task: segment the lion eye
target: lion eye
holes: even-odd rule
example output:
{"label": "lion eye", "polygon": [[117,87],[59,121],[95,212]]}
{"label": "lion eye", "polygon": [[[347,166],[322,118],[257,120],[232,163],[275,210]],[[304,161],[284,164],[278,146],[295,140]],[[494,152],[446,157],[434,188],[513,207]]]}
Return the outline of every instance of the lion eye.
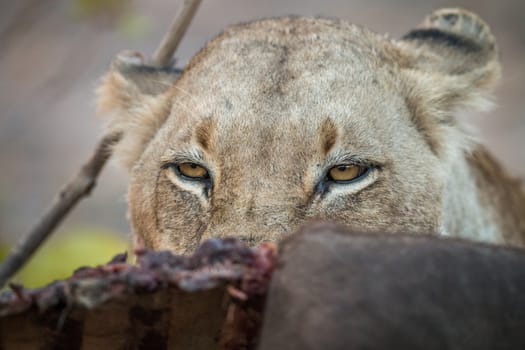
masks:
{"label": "lion eye", "polygon": [[193,163],[181,163],[176,166],[178,172],[182,175],[191,179],[200,180],[209,178],[209,174],[207,170],[203,167],[197,164]]}
{"label": "lion eye", "polygon": [[338,165],[331,168],[328,173],[328,179],[337,182],[349,182],[358,178],[366,174],[369,169],[368,167],[360,166],[352,164],[341,164],[343,165]]}

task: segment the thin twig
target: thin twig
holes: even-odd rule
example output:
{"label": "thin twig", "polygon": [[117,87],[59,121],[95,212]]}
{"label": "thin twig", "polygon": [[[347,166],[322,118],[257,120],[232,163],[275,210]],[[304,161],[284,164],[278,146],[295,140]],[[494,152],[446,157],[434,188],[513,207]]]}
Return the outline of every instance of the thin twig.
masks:
{"label": "thin twig", "polygon": [[171,65],[172,58],[191,21],[195,14],[197,9],[201,2],[201,0],[184,0],[184,1],[178,12],[175,16],[173,21],[171,24],[169,29],[162,40],[158,48],[154,53],[152,57],[151,64],[162,67]]}
{"label": "thin twig", "polygon": [[81,168],[78,174],[61,190],[52,203],[49,209],[35,226],[28,236],[16,245],[0,267],[0,286],[3,286],[6,281],[23,265],[75,205],[78,201],[89,194],[95,185],[97,177],[111,154],[112,146],[116,144],[121,138],[122,134],[118,133],[109,135],[103,138],[97,145],[94,152],[90,158]]}
{"label": "thin twig", "polygon": [[[111,157],[113,146],[119,142],[122,137],[122,132],[103,136],[97,145],[90,159],[83,165],[75,178],[68,182],[52,203],[50,207],[26,237],[21,240],[11,251],[0,266],[0,288],[24,265],[38,248],[80,200],[90,194],[102,169],[107,161]],[[151,64],[161,67],[169,67],[172,63],[172,58],[201,1],[202,0],[185,0],[181,8],[176,15],[169,29],[152,57]]]}

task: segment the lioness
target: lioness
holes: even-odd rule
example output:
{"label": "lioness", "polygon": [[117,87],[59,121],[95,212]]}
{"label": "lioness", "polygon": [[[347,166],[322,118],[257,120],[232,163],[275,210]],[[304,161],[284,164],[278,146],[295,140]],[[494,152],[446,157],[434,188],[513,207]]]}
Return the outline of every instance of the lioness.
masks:
{"label": "lioness", "polygon": [[108,130],[122,131],[125,137],[115,150],[130,171],[129,214],[134,231],[150,248],[189,252],[205,238],[236,236],[253,244],[265,240],[276,241],[307,221],[317,219],[341,222],[358,230],[429,233],[518,246],[525,244],[525,197],[518,182],[510,178],[454,117],[457,111],[467,109],[483,110],[490,106],[488,95],[501,75],[495,40],[487,25],[474,14],[458,9],[442,9],[427,17],[421,25],[397,41],[340,20],[288,17],[268,19],[230,27],[210,42],[191,60],[182,73],[148,66],[137,52],[119,55],[99,89],[99,110],[109,116]]}

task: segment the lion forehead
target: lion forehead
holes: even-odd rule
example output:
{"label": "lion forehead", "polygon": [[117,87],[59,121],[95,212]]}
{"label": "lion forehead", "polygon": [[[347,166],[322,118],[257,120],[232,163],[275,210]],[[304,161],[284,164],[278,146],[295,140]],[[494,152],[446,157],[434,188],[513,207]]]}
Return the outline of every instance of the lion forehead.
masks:
{"label": "lion forehead", "polygon": [[372,118],[376,115],[383,118],[386,110],[396,111],[392,104],[397,103],[397,110],[401,103],[398,89],[397,67],[384,58],[386,53],[379,49],[378,42],[387,47],[389,43],[364,29],[338,21],[303,18],[280,18],[231,27],[207,45],[189,64],[183,75],[173,87],[174,108],[180,113],[181,108],[190,109],[196,117],[213,117],[222,119],[221,124],[255,123],[259,121],[279,123],[287,123],[297,121],[314,123],[317,128],[325,116],[339,120],[341,124],[350,122],[351,115]]}

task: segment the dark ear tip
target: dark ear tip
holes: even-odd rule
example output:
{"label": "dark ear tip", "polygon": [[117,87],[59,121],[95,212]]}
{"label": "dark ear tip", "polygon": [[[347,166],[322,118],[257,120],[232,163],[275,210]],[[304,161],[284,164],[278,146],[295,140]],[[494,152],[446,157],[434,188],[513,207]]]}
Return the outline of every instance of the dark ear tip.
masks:
{"label": "dark ear tip", "polygon": [[144,65],[145,59],[143,55],[139,52],[126,50],[119,53],[114,59],[112,63],[112,69],[114,69],[121,72],[125,72],[131,69]]}
{"label": "dark ear tip", "polygon": [[495,39],[491,32],[490,27],[476,14],[466,10],[458,8],[446,8],[438,10],[426,17],[418,28],[414,32],[420,32],[429,31],[440,32],[444,35],[449,35],[465,42],[470,42],[483,50],[495,50]]}

